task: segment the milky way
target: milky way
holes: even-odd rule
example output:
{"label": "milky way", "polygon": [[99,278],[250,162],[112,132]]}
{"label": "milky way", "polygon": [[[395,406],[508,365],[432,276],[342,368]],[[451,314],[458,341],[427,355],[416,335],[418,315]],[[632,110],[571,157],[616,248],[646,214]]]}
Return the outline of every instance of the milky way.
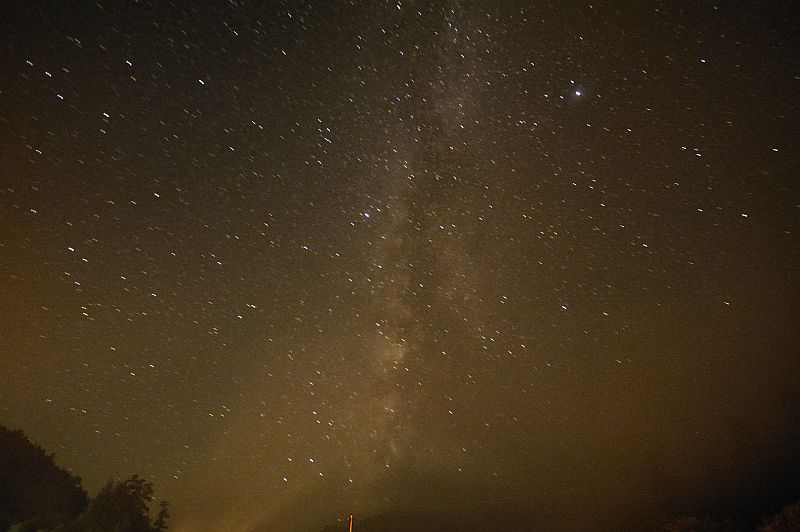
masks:
{"label": "milky way", "polygon": [[2,21],[0,112],[0,424],[22,429],[95,490],[107,479],[142,474],[172,506],[174,530],[317,530],[352,512],[361,520],[430,516],[482,530],[487,522],[510,529],[618,529],[681,514],[758,516],[800,494],[800,486],[775,472],[796,471],[800,275],[796,31],[779,7],[633,2],[624,5],[452,2],[219,2],[205,5],[102,1],[18,4],[7,8]]}

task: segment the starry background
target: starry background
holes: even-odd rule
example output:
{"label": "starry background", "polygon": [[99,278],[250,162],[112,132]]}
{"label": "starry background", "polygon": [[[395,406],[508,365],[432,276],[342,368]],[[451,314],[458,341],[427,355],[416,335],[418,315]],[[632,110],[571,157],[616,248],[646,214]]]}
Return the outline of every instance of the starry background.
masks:
{"label": "starry background", "polygon": [[800,406],[800,270],[797,90],[800,85],[797,34],[781,2],[616,2],[607,4],[523,2],[159,2],[4,2],[0,22],[0,423],[24,430],[95,491],[107,478],[143,474],[171,504],[174,530],[318,530],[338,516],[434,515],[477,523],[487,516],[512,528],[616,528],[676,513],[758,516],[800,496],[798,458]]}

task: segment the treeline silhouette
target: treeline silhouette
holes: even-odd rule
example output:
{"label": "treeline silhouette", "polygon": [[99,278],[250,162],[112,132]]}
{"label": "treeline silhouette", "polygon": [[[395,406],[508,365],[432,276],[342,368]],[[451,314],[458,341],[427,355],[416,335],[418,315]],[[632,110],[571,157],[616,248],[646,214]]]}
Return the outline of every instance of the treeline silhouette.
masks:
{"label": "treeline silhouette", "polygon": [[47,454],[44,449],[30,441],[21,430],[12,430],[0,425],[0,531],[21,532],[151,532],[167,530],[168,506],[167,501],[161,501],[156,516],[150,517],[150,504],[154,502],[152,484],[136,475],[125,481],[108,481],[94,498],[90,498],[81,484],[81,479],[56,465],[53,454]]}
{"label": "treeline silhouette", "polygon": [[[656,528],[656,532],[748,532],[754,529],[734,519],[726,519],[722,521],[716,521],[708,517],[703,518],[686,516],[673,518]],[[754,531],[759,532],[800,532],[800,502],[787,505],[780,511],[771,517],[763,519],[760,525]]]}
{"label": "treeline silhouette", "polygon": [[[522,531],[543,530],[533,522],[527,522],[523,519],[516,522],[503,521],[501,516],[497,519],[487,520],[483,519],[471,520],[469,516],[456,517],[452,516],[384,514],[371,516],[358,520],[356,529],[360,532],[402,532],[415,531],[462,532],[474,530],[496,530],[524,532]],[[800,501],[785,506],[773,516],[763,518],[758,526],[749,526],[738,520],[730,518],[719,521],[708,517],[679,516],[660,522],[654,522],[635,527],[635,530],[648,530],[656,532],[800,532]],[[348,518],[344,516],[337,518],[336,522],[324,527],[320,532],[348,532]]]}

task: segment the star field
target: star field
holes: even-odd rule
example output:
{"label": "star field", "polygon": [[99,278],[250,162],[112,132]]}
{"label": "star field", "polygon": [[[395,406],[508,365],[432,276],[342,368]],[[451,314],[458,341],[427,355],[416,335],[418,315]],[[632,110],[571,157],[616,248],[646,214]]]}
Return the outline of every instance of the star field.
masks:
{"label": "star field", "polygon": [[24,430],[95,490],[108,478],[140,473],[171,503],[174,530],[319,530],[338,516],[410,513],[535,515],[542,529],[613,529],[669,513],[677,497],[703,509],[708,484],[720,487],[715,509],[736,499],[731,479],[757,468],[797,467],[798,367],[800,271],[797,98],[800,75],[795,31],[777,5],[635,2],[616,5],[458,2],[223,2],[219,3],[103,2],[15,3],[2,16],[0,111],[0,423]]}

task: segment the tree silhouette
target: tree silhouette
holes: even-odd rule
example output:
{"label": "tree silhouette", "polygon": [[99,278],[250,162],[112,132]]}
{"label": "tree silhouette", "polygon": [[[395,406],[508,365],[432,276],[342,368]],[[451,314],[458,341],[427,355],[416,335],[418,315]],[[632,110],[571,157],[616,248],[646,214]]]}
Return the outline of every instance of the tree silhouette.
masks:
{"label": "tree silhouette", "polygon": [[800,501],[793,504],[786,505],[782,510],[769,519],[765,520],[759,528],[757,532],[796,532],[800,531]]}
{"label": "tree silhouette", "polygon": [[160,510],[153,524],[153,529],[157,531],[165,530],[168,528],[167,524],[167,520],[169,517],[168,507],[168,503],[165,499],[159,502]]}
{"label": "tree silhouette", "polygon": [[54,461],[54,455],[45,453],[44,449],[31,442],[21,430],[12,431],[0,425],[0,529],[4,529],[12,524],[23,522],[37,523],[39,527],[52,526],[60,522],[68,521],[78,515],[87,505],[87,494],[81,486],[81,479],[58,467]]}
{"label": "tree silhouette", "polygon": [[153,484],[135,475],[126,481],[109,481],[91,501],[81,485],[81,479],[56,466],[53,455],[48,455],[43,449],[32,442],[19,430],[13,431],[0,425],[0,531],[19,532],[156,532],[166,530],[169,516],[167,501],[161,501],[158,513],[151,519],[149,506],[153,501]]}
{"label": "tree silhouette", "polygon": [[109,481],[91,502],[86,510],[76,521],[74,530],[84,532],[94,531],[113,532],[148,532],[166,530],[168,514],[166,501],[160,502],[160,510],[154,521],[150,517],[149,505],[153,500],[153,484],[135,475],[129,479],[121,482]]}

